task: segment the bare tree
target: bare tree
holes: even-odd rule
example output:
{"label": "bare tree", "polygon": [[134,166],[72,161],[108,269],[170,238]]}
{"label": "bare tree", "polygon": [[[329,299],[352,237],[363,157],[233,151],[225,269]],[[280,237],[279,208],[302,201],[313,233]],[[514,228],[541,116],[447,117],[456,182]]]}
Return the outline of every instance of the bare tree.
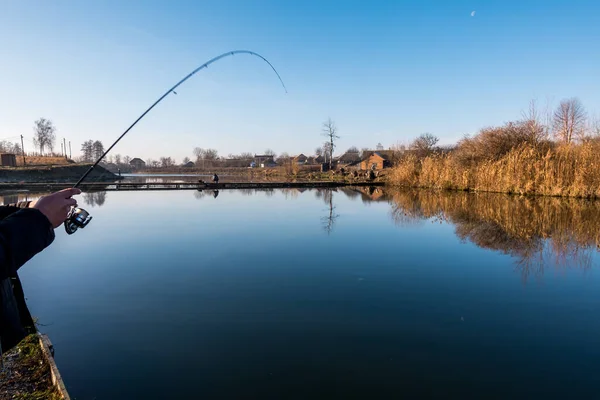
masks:
{"label": "bare tree", "polygon": [[350,153],[358,153],[360,152],[358,148],[356,146],[352,146],[345,152]]}
{"label": "bare tree", "polygon": [[264,151],[264,155],[273,156],[274,159],[276,157],[276,153],[271,149],[267,149]]}
{"label": "bare tree", "polygon": [[125,157],[124,155],[123,162],[124,164],[129,165],[131,160],[130,156],[126,155]]}
{"label": "bare tree", "polygon": [[175,164],[171,157],[161,157],[160,160],[161,167],[166,168],[171,167]]}
{"label": "bare tree", "polygon": [[561,141],[569,145],[576,137],[581,139],[585,136],[586,114],[584,107],[577,98],[570,98],[562,101],[554,112],[553,118],[554,132],[555,136]]}
{"label": "bare tree", "polygon": [[101,157],[105,150],[103,145],[101,141],[97,140],[93,143],[92,147],[93,157],[95,160]]}
{"label": "bare tree", "polygon": [[120,165],[122,160],[120,154],[115,154],[114,159],[115,164]]}
{"label": "bare tree", "polygon": [[537,145],[549,137],[549,126],[543,122],[541,114],[537,107],[536,100],[531,100],[529,106],[528,110],[522,113],[524,123],[528,132],[528,137],[527,141],[533,145]]}
{"label": "bare tree", "polygon": [[328,138],[329,148],[328,147],[329,155],[329,168],[332,169],[333,157],[333,153],[335,148],[335,144],[336,140],[340,138],[337,134],[337,129],[334,123],[330,117],[328,120],[322,124],[322,135]]}
{"label": "bare tree", "polygon": [[380,151],[384,150],[384,146],[380,143],[378,143],[376,147],[376,150]]}
{"label": "bare tree", "polygon": [[416,151],[419,156],[425,156],[432,151],[439,140],[438,138],[430,133],[424,133],[415,139],[410,145],[410,149]]}
{"label": "bare tree", "polygon": [[201,159],[203,155],[204,151],[203,149],[199,147],[195,147],[193,151],[194,156],[196,156],[196,159],[197,161]]}
{"label": "bare tree", "polygon": [[93,146],[94,142],[92,140],[88,140],[88,141],[83,142],[81,149],[82,153],[82,160],[87,162],[91,162],[93,158]]}
{"label": "bare tree", "polygon": [[190,162],[190,158],[186,156],[186,157],[183,158],[183,163],[182,161],[183,165],[184,165]]}
{"label": "bare tree", "polygon": [[242,152],[240,155],[240,159],[245,160],[251,160],[255,157],[254,156],[252,153],[248,152]]}
{"label": "bare tree", "polygon": [[315,155],[318,157],[323,155],[323,148],[321,147],[317,147],[315,150]]}
{"label": "bare tree", "polygon": [[52,153],[55,139],[55,128],[51,121],[44,118],[40,118],[34,122],[34,136],[33,141],[35,146],[40,148],[40,153],[44,153],[45,148],[49,148]]}

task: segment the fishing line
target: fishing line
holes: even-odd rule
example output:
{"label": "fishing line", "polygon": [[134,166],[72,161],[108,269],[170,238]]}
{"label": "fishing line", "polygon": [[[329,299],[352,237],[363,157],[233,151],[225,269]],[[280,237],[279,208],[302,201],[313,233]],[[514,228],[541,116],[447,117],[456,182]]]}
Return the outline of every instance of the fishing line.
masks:
{"label": "fishing line", "polygon": [[[287,89],[281,77],[275,68],[266,58],[259,54],[248,50],[234,50],[222,54],[206,62],[194,70],[169,89],[133,122],[117,139],[95,162],[84,174],[73,187],[77,188],[116,144],[142,119],[157,105],[165,98],[172,93],[176,95],[175,89],[201,70],[208,67],[211,64],[223,58],[237,54],[247,54],[255,56],[261,59],[268,64],[277,76],[287,94]],[[68,234],[72,234],[79,228],[84,228],[92,219],[88,212],[81,208],[72,208],[68,217],[64,224],[66,230]]]}

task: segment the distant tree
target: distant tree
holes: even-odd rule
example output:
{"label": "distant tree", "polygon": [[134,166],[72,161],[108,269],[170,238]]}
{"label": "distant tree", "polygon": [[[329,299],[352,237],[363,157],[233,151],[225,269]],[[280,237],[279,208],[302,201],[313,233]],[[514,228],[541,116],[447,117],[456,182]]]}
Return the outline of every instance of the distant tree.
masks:
{"label": "distant tree", "polygon": [[184,165],[190,162],[190,158],[186,156],[186,157],[183,158],[183,165]]}
{"label": "distant tree", "polygon": [[585,134],[586,116],[586,112],[580,101],[576,98],[562,100],[553,115],[553,122],[555,137],[564,143],[569,144],[576,138],[584,139]]}
{"label": "distant tree", "polygon": [[240,154],[240,159],[247,160],[251,160],[255,157],[254,156],[252,153],[248,152],[244,152]]}
{"label": "distant tree", "polygon": [[131,157],[127,155],[125,156],[124,156],[123,160],[123,164],[129,165],[131,160]]}
{"label": "distant tree", "polygon": [[48,148],[52,153],[55,140],[55,128],[51,121],[44,118],[40,118],[34,122],[34,137],[33,139],[34,145],[40,149],[40,153],[43,154],[45,149]]}
{"label": "distant tree", "polygon": [[315,150],[315,155],[318,157],[323,155],[323,148],[321,147],[317,147]]}
{"label": "distant tree", "polygon": [[10,153],[20,155],[21,153],[21,148],[20,144],[11,142],[9,141],[2,140],[1,142],[0,140],[0,152]]}
{"label": "distant tree", "polygon": [[281,165],[288,163],[291,159],[290,155],[286,152],[282,152],[277,158],[277,163]]}
{"label": "distant tree", "polygon": [[360,152],[358,148],[356,146],[352,146],[345,152],[350,153],[358,153]]}
{"label": "distant tree", "polygon": [[425,156],[432,151],[439,140],[438,138],[430,133],[424,133],[418,137],[410,144],[409,148],[417,152],[419,156]]}
{"label": "distant tree", "polygon": [[82,155],[82,160],[86,162],[91,162],[93,157],[94,152],[93,151],[93,146],[94,142],[92,140],[88,140],[88,141],[83,142],[81,149]]}
{"label": "distant tree", "polygon": [[194,156],[195,156],[197,161],[201,159],[203,156],[204,151],[203,149],[199,147],[195,147],[193,151]]}
{"label": "distant tree", "polygon": [[264,151],[264,155],[273,156],[274,159],[276,157],[276,153],[271,149],[267,149]]}
{"label": "distant tree", "polygon": [[114,159],[115,164],[120,165],[122,160],[121,159],[121,155],[119,154],[115,154]]}
{"label": "distant tree", "polygon": [[365,155],[371,150],[368,148],[362,148],[360,152],[360,154],[361,158],[365,157]]}
{"label": "distant tree", "polygon": [[380,143],[378,143],[376,147],[376,150],[380,151],[384,150],[384,146]]}
{"label": "distant tree", "polygon": [[549,125],[543,122],[541,113],[539,111],[535,100],[531,100],[527,111],[522,113],[523,117],[523,122],[528,132],[528,137],[527,141],[531,144],[535,146],[549,138]]}
{"label": "distant tree", "polygon": [[97,140],[94,143],[93,141],[92,149],[93,155],[93,159],[96,160],[101,157],[105,150],[104,151],[104,147],[101,141]]}
{"label": "distant tree", "polygon": [[324,142],[322,148],[322,153],[325,159],[325,162],[329,162],[330,158],[331,153],[332,155],[331,143],[329,142]]}
{"label": "distant tree", "polygon": [[171,157],[161,157],[160,160],[160,166],[164,168],[172,167],[175,164]]}
{"label": "distant tree", "polygon": [[335,147],[335,142],[340,138],[337,134],[337,128],[331,118],[328,118],[328,120],[322,124],[322,135],[327,137],[329,145],[329,166],[331,170],[332,164],[333,154]]}
{"label": "distant tree", "polygon": [[217,160],[218,158],[218,151],[214,149],[208,149],[204,150],[203,158],[207,160]]}

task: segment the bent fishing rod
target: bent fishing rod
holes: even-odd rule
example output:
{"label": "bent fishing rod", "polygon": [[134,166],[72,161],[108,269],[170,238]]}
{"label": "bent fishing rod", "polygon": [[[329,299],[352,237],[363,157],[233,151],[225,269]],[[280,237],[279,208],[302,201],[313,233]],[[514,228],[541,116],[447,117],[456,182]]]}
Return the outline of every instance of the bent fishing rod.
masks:
{"label": "bent fishing rod", "polygon": [[[222,54],[206,62],[191,72],[168,90],[160,97],[131,124],[117,139],[94,163],[77,182],[73,187],[77,188],[119,141],[142,119],[158,104],[171,93],[176,94],[175,90],[182,84],[202,69],[206,68],[211,64],[223,58],[237,54],[247,54],[255,56],[261,59],[268,64],[277,76],[287,94],[287,89],[281,77],[275,68],[266,58],[255,52],[247,50],[234,50]],[[64,223],[65,229],[68,234],[72,234],[80,228],[84,228],[90,222],[92,218],[87,211],[79,207],[71,208],[66,221]]]}

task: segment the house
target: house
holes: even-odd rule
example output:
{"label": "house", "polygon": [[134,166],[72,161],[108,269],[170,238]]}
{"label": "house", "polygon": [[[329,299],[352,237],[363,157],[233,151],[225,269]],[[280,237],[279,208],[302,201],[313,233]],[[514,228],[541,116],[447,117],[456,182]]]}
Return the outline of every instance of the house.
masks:
{"label": "house", "polygon": [[0,157],[0,165],[5,166],[15,167],[17,165],[16,162],[16,155],[14,154],[1,154]]}
{"label": "house", "polygon": [[293,162],[298,165],[303,165],[307,163],[308,157],[307,157],[303,154],[299,154],[299,155],[293,158]]}
{"label": "house", "polygon": [[190,168],[195,166],[195,163],[191,161],[189,161],[182,166],[185,167]]}
{"label": "house", "polygon": [[347,152],[337,158],[338,165],[342,166],[356,163],[361,161],[360,153],[356,152]]}
{"label": "house", "polygon": [[130,165],[135,169],[141,169],[145,167],[146,165],[146,164],[142,159],[138,158],[135,158],[130,161]]}
{"label": "house", "polygon": [[394,157],[394,152],[391,150],[382,150],[380,151],[372,151],[364,152],[362,160],[360,164],[360,170],[379,170],[391,167],[393,163]]}
{"label": "house", "polygon": [[262,168],[275,166],[277,165],[274,160],[274,156],[272,155],[255,155],[253,160],[250,165],[252,167],[260,167]]}

